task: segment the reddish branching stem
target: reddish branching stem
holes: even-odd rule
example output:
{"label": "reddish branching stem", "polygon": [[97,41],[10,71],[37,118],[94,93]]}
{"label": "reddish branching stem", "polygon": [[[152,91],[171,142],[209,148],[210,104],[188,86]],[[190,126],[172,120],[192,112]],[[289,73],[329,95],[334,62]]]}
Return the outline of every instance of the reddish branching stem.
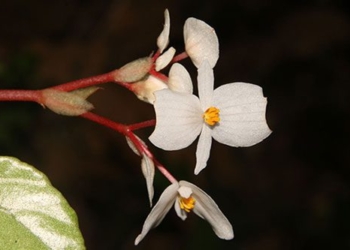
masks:
{"label": "reddish branching stem", "polygon": [[[157,161],[145,144],[132,131],[156,125],[156,120],[151,120],[129,125],[126,125],[115,122],[103,117],[90,112],[86,112],[80,116],[96,123],[112,129],[128,137],[135,146],[141,155],[145,155],[151,159],[152,159],[159,171],[172,183],[177,181],[163,165]],[[117,82],[119,70],[115,70],[108,73],[90,77],[77,80],[65,83],[52,87],[52,89],[67,92],[109,82],[114,82],[132,91],[132,84],[121,82]],[[0,101],[25,101],[36,102],[42,105],[45,105],[45,99],[43,95],[43,90],[0,90]],[[148,72],[167,83],[168,79],[165,75],[155,71],[154,67]],[[152,59],[156,60],[161,53],[157,52]]]}

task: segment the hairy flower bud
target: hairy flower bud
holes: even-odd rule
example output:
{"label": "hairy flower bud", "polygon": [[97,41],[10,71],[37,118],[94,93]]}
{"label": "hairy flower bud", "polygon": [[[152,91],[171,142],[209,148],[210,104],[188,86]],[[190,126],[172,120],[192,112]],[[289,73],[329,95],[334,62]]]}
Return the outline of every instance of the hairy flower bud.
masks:
{"label": "hairy flower bud", "polygon": [[[66,92],[53,89],[46,89],[42,91],[43,100],[42,101],[44,106],[48,108],[54,112],[61,115],[72,116],[78,116],[94,108],[92,104],[85,99],[89,95],[93,93],[88,89],[86,93],[78,92],[80,93],[70,92]],[[93,92],[98,89],[96,87]]]}
{"label": "hairy flower bud", "polygon": [[139,81],[147,75],[153,65],[153,63],[152,58],[148,57],[144,57],[131,62],[127,64],[120,68],[117,72],[114,80],[120,82],[126,82],[128,83],[135,82]]}
{"label": "hairy flower bud", "polygon": [[95,86],[91,86],[89,87],[78,89],[75,90],[70,92],[71,93],[75,94],[85,99],[86,99],[93,94],[98,90],[101,88]]}

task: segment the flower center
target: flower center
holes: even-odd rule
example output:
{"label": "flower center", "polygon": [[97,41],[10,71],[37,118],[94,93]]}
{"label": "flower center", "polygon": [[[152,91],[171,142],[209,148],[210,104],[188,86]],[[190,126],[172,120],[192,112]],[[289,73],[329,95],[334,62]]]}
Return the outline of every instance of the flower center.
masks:
{"label": "flower center", "polygon": [[179,201],[180,207],[181,209],[187,211],[185,212],[189,212],[194,208],[196,200],[191,196],[188,198],[186,198],[180,197]]}
{"label": "flower center", "polygon": [[204,112],[203,117],[204,120],[208,125],[213,126],[220,121],[220,117],[219,114],[220,110],[218,108],[214,107],[210,107]]}

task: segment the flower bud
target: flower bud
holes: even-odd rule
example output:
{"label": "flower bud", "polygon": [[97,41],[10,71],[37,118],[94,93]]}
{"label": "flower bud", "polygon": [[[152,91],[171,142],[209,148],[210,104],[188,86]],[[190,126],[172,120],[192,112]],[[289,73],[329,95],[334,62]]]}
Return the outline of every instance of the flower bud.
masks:
{"label": "flower bud", "polygon": [[69,93],[73,93],[85,99],[86,99],[93,94],[98,90],[101,88],[95,86],[91,86],[89,87],[83,88],[74,90]]}
{"label": "flower bud", "polygon": [[[66,92],[49,88],[51,89],[46,89],[42,91],[42,104],[54,112],[61,115],[72,116],[78,116],[94,108],[92,104],[86,100],[85,100],[87,92],[83,95],[77,94],[73,92]],[[88,92],[92,92],[89,89]],[[96,88],[93,92],[97,90]],[[90,95],[91,93],[87,93]]]}
{"label": "flower bud", "polygon": [[151,68],[152,68],[153,64],[152,58],[148,57],[144,57],[131,62],[125,65],[118,70],[117,69],[116,74],[114,80],[120,82],[126,82],[128,83],[135,82],[139,81],[147,75]]}

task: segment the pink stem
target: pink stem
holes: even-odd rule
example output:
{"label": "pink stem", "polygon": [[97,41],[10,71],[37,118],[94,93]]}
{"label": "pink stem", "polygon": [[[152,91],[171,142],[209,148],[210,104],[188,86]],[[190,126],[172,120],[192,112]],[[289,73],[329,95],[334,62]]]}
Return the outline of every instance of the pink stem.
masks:
{"label": "pink stem", "polygon": [[154,159],[155,164],[160,172],[172,183],[178,182],[170,173],[164,166]]}
{"label": "pink stem", "polygon": [[149,71],[149,75],[150,74],[162,81],[166,83],[168,82],[168,77],[165,75],[159,72],[154,69],[152,69]]}
{"label": "pink stem", "polygon": [[188,57],[188,54],[185,52],[183,52],[177,55],[172,59],[171,63],[174,63],[182,60]]}

